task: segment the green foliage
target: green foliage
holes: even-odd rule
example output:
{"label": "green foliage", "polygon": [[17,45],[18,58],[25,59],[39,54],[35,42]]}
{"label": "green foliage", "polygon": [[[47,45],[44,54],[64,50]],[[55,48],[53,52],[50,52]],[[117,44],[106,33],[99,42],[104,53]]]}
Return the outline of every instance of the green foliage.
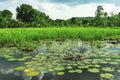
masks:
{"label": "green foliage", "polygon": [[[29,5],[25,4],[20,5],[22,6],[16,8],[17,16],[18,17],[16,17],[19,22],[19,20],[28,24],[25,25],[29,25],[29,27],[39,27],[46,26],[50,25],[52,21],[51,20],[48,15],[47,17],[46,14],[35,9],[33,9],[33,7]],[[31,24],[33,26],[30,26]]]}
{"label": "green foliage", "polygon": [[0,44],[14,43],[15,45],[15,43],[26,42],[38,41],[42,39],[54,39],[61,38],[65,39],[69,38],[70,39],[75,39],[90,40],[99,40],[106,39],[108,37],[113,37],[117,35],[120,35],[120,29],[116,29],[102,28],[15,28],[13,29],[0,29]]}
{"label": "green foliage", "polygon": [[120,13],[117,14],[111,13],[111,16],[108,16],[108,13],[104,11],[103,7],[101,5],[97,7],[97,9],[95,13],[95,17],[73,17],[69,19],[66,20],[60,19],[53,20],[48,16],[44,13],[36,9],[34,9],[31,5],[25,4],[23,4],[19,6],[16,9],[17,14],[16,15],[16,19],[12,19],[12,15],[13,16],[12,12],[6,9],[2,11],[0,11],[0,28],[19,28],[36,27],[49,27],[53,26],[58,27],[84,27],[82,26],[87,27],[91,26],[100,27],[104,27],[108,26],[109,27],[120,26]]}
{"label": "green foliage", "polygon": [[13,15],[12,12],[6,9],[1,12],[2,16],[2,17],[11,19]]}
{"label": "green foliage", "polygon": [[0,28],[4,28],[9,26],[10,24],[11,18],[12,20],[12,14],[13,16],[12,12],[6,9],[2,11],[0,11]]}

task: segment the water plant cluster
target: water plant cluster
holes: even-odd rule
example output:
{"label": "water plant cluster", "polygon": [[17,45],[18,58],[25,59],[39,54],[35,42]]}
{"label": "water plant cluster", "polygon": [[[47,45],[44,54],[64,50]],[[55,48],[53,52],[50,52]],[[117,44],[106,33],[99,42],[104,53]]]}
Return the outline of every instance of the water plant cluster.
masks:
{"label": "water plant cluster", "polygon": [[[3,53],[1,51],[0,56],[0,57],[5,59],[9,62],[12,62],[17,61],[23,63],[23,64],[18,65],[14,66],[14,70],[16,71],[20,71],[24,72],[27,76],[37,76],[43,73],[54,73],[59,76],[65,75],[68,74],[72,74],[76,73],[81,75],[82,73],[87,72],[93,74],[95,73],[99,75],[101,79],[114,79],[115,77],[114,72],[118,72],[116,73],[120,74],[120,59],[114,59],[110,56],[120,56],[119,50],[109,50],[109,47],[105,45],[101,48],[95,47],[98,42],[91,48],[89,45],[88,42],[85,42],[84,45],[80,42],[82,41],[75,42],[77,41],[70,41],[68,40],[63,42],[59,42],[53,41],[52,43],[50,42],[45,42],[44,47],[44,49],[47,49],[47,51],[39,52],[35,55],[19,53],[7,53],[9,52]],[[88,45],[87,44],[84,48],[85,43],[87,43]],[[41,51],[42,49],[42,47],[38,47],[40,48]],[[43,45],[42,43],[41,45]],[[86,49],[87,47],[87,51]],[[85,52],[84,50],[85,48]]]}

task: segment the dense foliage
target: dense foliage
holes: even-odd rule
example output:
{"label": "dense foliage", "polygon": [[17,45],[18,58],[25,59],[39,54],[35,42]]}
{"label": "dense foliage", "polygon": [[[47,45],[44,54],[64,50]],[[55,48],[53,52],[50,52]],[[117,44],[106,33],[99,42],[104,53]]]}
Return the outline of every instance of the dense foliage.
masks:
{"label": "dense foliage", "polygon": [[18,27],[16,28],[23,27],[48,27],[53,26],[62,27],[66,26],[66,27],[83,26],[85,27],[90,26],[104,27],[108,26],[111,27],[116,26],[120,26],[120,12],[117,14],[111,13],[111,16],[108,16],[108,13],[103,10],[105,9],[101,6],[98,6],[96,11],[95,13],[95,17],[73,17],[69,19],[65,20],[59,19],[53,20],[46,15],[46,14],[35,9],[31,6],[26,4],[23,4],[16,8],[17,15],[16,13],[16,19],[13,19],[12,16],[13,16],[12,12],[6,9],[2,11],[0,11],[0,28],[13,28]]}
{"label": "dense foliage", "polygon": [[59,41],[66,39],[78,39],[91,41],[93,40],[97,40],[112,39],[116,39],[116,40],[120,38],[120,29],[118,29],[112,28],[114,29],[108,28],[82,28],[84,27],[70,28],[63,27],[61,28],[16,28],[12,29],[14,28],[8,29],[9,28],[4,29],[0,29],[0,44],[1,46],[5,44],[9,44],[13,43],[14,44],[22,42],[30,42],[44,40],[50,40],[48,39],[52,40],[55,39]]}

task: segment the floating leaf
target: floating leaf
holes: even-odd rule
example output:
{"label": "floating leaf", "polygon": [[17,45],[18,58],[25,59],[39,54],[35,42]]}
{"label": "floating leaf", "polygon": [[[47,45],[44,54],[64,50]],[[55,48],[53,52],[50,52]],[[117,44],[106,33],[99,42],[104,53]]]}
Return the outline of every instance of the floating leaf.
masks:
{"label": "floating leaf", "polygon": [[56,70],[52,69],[47,70],[50,72],[54,72]]}
{"label": "floating leaf", "polygon": [[66,69],[63,67],[56,67],[55,70],[57,71],[61,71]]}
{"label": "floating leaf", "polygon": [[35,71],[30,72],[26,73],[28,77],[29,76],[35,76],[39,75],[39,72]]}
{"label": "floating leaf", "polygon": [[70,70],[67,72],[71,73],[75,73],[75,70]]}
{"label": "floating leaf", "polygon": [[68,69],[72,69],[72,66],[67,66],[66,68]]}
{"label": "floating leaf", "polygon": [[100,70],[96,68],[92,68],[87,70],[90,72],[95,73],[101,72],[100,71]]}
{"label": "floating leaf", "polygon": [[16,70],[24,70],[26,68],[23,66],[19,66],[14,69]]}
{"label": "floating leaf", "polygon": [[113,72],[115,69],[114,68],[106,67],[101,69],[104,71],[111,72]]}
{"label": "floating leaf", "polygon": [[43,72],[46,68],[42,66],[40,67],[38,67],[37,70],[42,70]]}
{"label": "floating leaf", "polygon": [[109,73],[104,73],[106,74],[100,74],[101,77],[109,79],[115,78],[113,77],[115,76]]}
{"label": "floating leaf", "polygon": [[118,65],[120,63],[116,62],[108,62],[112,65]]}
{"label": "floating leaf", "polygon": [[57,75],[64,75],[64,72],[57,72]]}
{"label": "floating leaf", "polygon": [[76,69],[75,72],[80,73],[82,73],[82,70],[78,69]]}
{"label": "floating leaf", "polygon": [[7,60],[9,61],[16,61],[16,58],[11,58],[9,59]]}

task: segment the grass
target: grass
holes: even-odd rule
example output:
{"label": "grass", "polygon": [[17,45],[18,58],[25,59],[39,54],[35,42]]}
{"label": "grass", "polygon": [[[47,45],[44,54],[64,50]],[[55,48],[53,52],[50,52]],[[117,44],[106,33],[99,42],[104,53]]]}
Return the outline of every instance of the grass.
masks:
{"label": "grass", "polygon": [[119,29],[111,28],[113,29],[109,28],[8,28],[6,29],[0,29],[0,42],[1,44],[12,43],[28,42],[43,40],[46,39],[56,39],[61,38],[66,39],[70,38],[68,39],[75,39],[90,40],[102,40],[108,38],[116,38],[117,35],[117,39],[119,35],[120,37],[120,29],[118,28]]}

